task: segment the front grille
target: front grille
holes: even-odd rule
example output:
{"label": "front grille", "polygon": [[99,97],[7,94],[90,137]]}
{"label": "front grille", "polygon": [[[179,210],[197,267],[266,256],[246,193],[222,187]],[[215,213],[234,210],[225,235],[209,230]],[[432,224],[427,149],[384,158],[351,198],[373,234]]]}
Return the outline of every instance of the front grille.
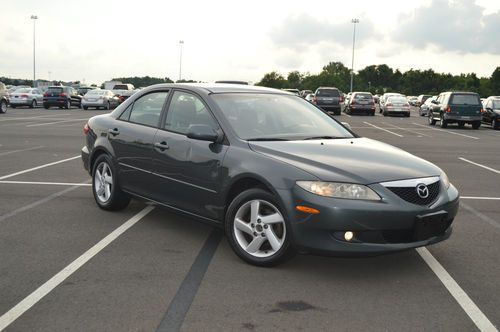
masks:
{"label": "front grille", "polygon": [[390,190],[404,200],[410,203],[418,205],[429,205],[433,203],[437,198],[439,194],[440,190],[440,181],[427,185],[429,192],[428,198],[421,198],[417,193],[416,187],[386,187]]}

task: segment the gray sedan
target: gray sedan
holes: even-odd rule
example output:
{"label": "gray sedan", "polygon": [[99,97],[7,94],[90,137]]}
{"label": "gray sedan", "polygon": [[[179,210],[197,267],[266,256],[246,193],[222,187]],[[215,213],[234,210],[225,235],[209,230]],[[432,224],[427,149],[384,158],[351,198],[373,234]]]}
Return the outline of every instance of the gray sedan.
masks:
{"label": "gray sedan", "polygon": [[282,91],[253,86],[208,84],[162,84],[151,86],[136,93],[111,113],[92,117],[84,127],[86,143],[81,152],[84,166],[91,176],[94,199],[99,209],[116,210],[125,208],[132,197],[145,199],[224,229],[230,246],[240,258],[253,265],[272,266],[282,262],[297,252],[339,255],[373,255],[429,245],[447,239],[451,234],[453,221],[458,210],[459,194],[442,170],[433,164],[393,146],[357,135],[310,103],[301,98]]}
{"label": "gray sedan", "polygon": [[90,107],[94,107],[97,109],[103,108],[109,110],[117,107],[120,103],[119,99],[115,95],[111,90],[105,90],[96,89],[88,91],[83,97],[82,100],[82,108],[86,110]]}
{"label": "gray sedan", "polygon": [[36,88],[20,88],[11,93],[9,99],[11,108],[15,108],[19,106],[27,106],[31,108],[34,108],[43,103],[43,96],[40,90]]}

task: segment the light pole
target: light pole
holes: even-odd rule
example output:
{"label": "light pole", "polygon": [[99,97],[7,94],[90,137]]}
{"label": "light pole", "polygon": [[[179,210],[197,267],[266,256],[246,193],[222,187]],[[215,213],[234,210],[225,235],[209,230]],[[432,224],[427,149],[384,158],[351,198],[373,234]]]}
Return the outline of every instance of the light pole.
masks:
{"label": "light pole", "polygon": [[355,42],[356,24],[359,23],[359,19],[355,18],[350,21],[353,23],[353,42],[352,57],[351,72],[350,91],[351,93],[353,90],[353,77],[354,73],[353,70],[354,60]]}
{"label": "light pole", "polygon": [[38,18],[36,15],[31,15],[31,19],[33,20],[33,87],[35,87],[36,76],[35,65],[36,64],[35,59],[35,23]]}
{"label": "light pole", "polygon": [[180,56],[179,73],[179,81],[181,80],[182,74],[182,52],[184,41],[182,40],[179,41],[180,49]]}

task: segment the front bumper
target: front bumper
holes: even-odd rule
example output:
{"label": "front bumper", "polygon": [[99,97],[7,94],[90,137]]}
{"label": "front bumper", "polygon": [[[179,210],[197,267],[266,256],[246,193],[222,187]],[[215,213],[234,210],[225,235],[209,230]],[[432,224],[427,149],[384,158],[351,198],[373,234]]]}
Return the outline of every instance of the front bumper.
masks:
{"label": "front bumper", "polygon": [[[380,185],[370,185],[382,197],[382,201],[366,201],[330,198],[312,194],[296,186],[290,191],[280,191],[279,193],[290,208],[287,209],[293,244],[300,252],[339,256],[373,255],[404,250],[424,246],[445,240],[451,235],[452,229],[451,225],[458,210],[459,202],[459,194],[455,187],[451,186],[446,190],[442,188],[437,200],[429,206],[422,206],[409,203]],[[417,234],[420,230],[420,217],[437,215],[442,216],[442,230],[438,233],[423,237]],[[305,205],[319,210],[320,214],[308,214],[295,210],[295,205]],[[344,240],[343,236],[346,231],[354,231],[354,238],[351,242]]]}

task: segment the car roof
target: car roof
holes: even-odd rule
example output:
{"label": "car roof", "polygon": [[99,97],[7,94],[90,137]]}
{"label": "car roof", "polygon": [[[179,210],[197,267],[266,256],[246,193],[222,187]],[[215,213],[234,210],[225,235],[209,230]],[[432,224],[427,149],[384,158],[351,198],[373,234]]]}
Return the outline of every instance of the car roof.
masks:
{"label": "car roof", "polygon": [[146,89],[169,88],[169,89],[174,88],[191,88],[200,90],[204,90],[209,93],[215,93],[213,94],[222,93],[269,93],[289,95],[290,93],[286,91],[271,88],[256,86],[237,84],[213,83],[168,83],[164,84],[158,84],[150,86]]}

